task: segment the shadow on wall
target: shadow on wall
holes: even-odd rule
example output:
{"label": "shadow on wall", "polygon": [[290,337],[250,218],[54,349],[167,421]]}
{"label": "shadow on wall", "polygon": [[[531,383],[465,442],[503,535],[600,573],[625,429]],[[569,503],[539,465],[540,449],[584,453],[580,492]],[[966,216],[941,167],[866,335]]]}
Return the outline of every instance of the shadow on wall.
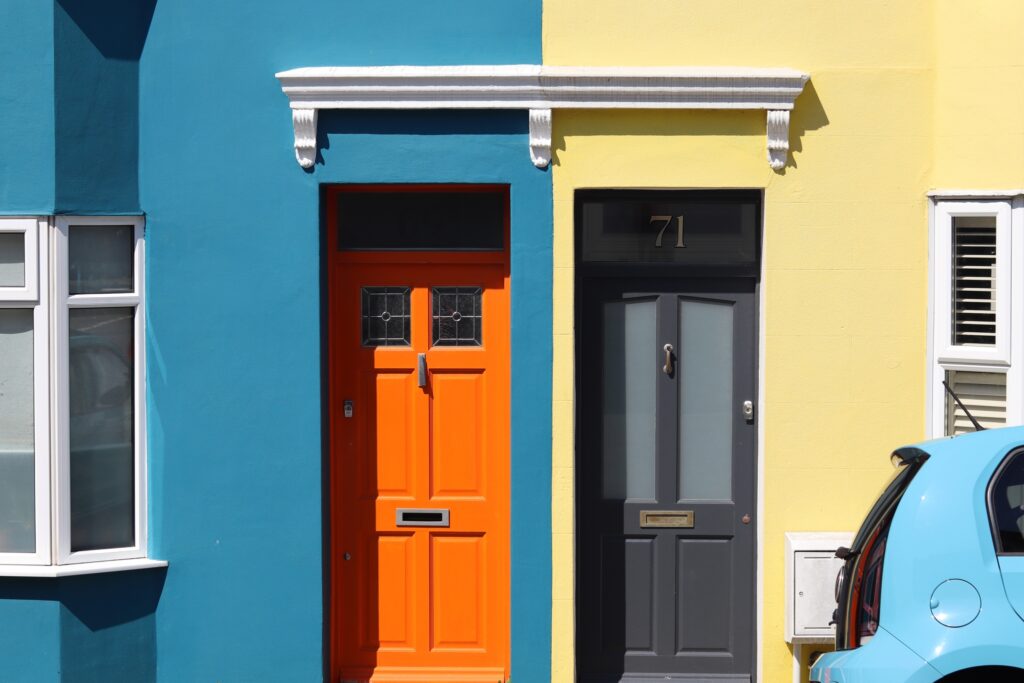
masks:
{"label": "shadow on wall", "polygon": [[[572,117],[560,118],[556,112],[554,136],[552,140],[553,162],[558,163],[558,152],[566,150],[566,138],[577,136],[755,136],[763,139],[766,135],[766,116],[764,111],[734,110],[575,110]],[[823,128],[830,123],[812,81],[808,81],[796,101],[790,123],[790,154],[785,168],[797,168],[796,155],[803,150],[802,139],[806,132]]]}
{"label": "shadow on wall", "polygon": [[57,5],[63,9],[104,58],[136,62],[140,59],[157,0],[57,0]]}
{"label": "shadow on wall", "polygon": [[112,214],[140,212],[138,193],[138,150],[139,64],[157,0],[57,0],[54,9],[54,86],[56,193],[56,213]]}
{"label": "shadow on wall", "polygon": [[[157,649],[155,615],[166,576],[166,569],[152,569],[53,579],[30,579],[20,578],[0,579],[0,601],[36,601],[60,603],[59,634],[52,638],[59,643],[60,655],[59,680],[63,683],[97,683],[111,681],[130,681],[134,683],[148,683],[156,680]],[[39,653],[25,652],[24,657],[35,657]]]}
{"label": "shadow on wall", "polygon": [[791,119],[790,138],[790,153],[786,168],[797,167],[795,159],[796,154],[802,151],[802,140],[805,133],[812,130],[818,130],[827,126],[829,121],[812,81],[808,80],[801,95],[797,98]]}

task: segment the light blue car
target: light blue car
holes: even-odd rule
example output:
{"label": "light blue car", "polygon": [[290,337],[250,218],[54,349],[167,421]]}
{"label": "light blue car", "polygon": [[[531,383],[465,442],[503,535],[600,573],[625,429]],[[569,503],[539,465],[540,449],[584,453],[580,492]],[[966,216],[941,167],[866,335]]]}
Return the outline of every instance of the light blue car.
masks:
{"label": "light blue car", "polygon": [[847,558],[837,582],[837,651],[822,656],[813,665],[810,680],[819,683],[906,683],[1024,682],[1024,427],[1015,427],[978,432],[902,448],[892,455],[896,471],[867,516],[849,551],[836,553]]}

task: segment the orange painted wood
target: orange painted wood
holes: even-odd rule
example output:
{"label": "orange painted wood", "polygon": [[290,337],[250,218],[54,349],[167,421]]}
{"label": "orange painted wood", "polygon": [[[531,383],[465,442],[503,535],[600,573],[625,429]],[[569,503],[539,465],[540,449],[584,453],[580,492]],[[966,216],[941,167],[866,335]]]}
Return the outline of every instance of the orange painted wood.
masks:
{"label": "orange painted wood", "polygon": [[[338,254],[329,218],[329,388],[331,496],[331,680],[492,683],[507,679],[509,654],[509,293],[506,263],[469,263],[466,254],[439,254],[439,264],[414,263],[407,253]],[[482,347],[431,347],[431,288],[437,286],[483,286]],[[409,347],[362,347],[360,288],[368,286],[411,286],[411,338]],[[449,509],[449,528],[396,526],[397,508]],[[429,380],[426,388],[417,387],[417,356],[426,353]],[[343,417],[345,400],[354,401],[353,418]]]}

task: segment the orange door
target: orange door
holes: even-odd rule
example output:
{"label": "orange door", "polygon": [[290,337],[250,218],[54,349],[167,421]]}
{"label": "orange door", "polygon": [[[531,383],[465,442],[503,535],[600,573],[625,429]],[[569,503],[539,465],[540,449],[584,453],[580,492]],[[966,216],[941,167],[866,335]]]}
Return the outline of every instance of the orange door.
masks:
{"label": "orange door", "polygon": [[472,263],[465,253],[444,264],[429,264],[430,255],[360,254],[350,261],[338,256],[331,270],[331,319],[332,571],[333,577],[332,680],[493,683],[506,681],[509,632],[509,322],[507,268],[489,254],[490,264]]}

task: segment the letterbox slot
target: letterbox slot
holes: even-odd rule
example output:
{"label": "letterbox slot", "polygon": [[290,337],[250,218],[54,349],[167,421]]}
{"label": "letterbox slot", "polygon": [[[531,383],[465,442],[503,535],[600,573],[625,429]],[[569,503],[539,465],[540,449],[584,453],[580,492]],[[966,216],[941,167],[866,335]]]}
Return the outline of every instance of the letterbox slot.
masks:
{"label": "letterbox slot", "polygon": [[396,526],[449,527],[449,509],[416,509],[400,508],[396,510]]}

